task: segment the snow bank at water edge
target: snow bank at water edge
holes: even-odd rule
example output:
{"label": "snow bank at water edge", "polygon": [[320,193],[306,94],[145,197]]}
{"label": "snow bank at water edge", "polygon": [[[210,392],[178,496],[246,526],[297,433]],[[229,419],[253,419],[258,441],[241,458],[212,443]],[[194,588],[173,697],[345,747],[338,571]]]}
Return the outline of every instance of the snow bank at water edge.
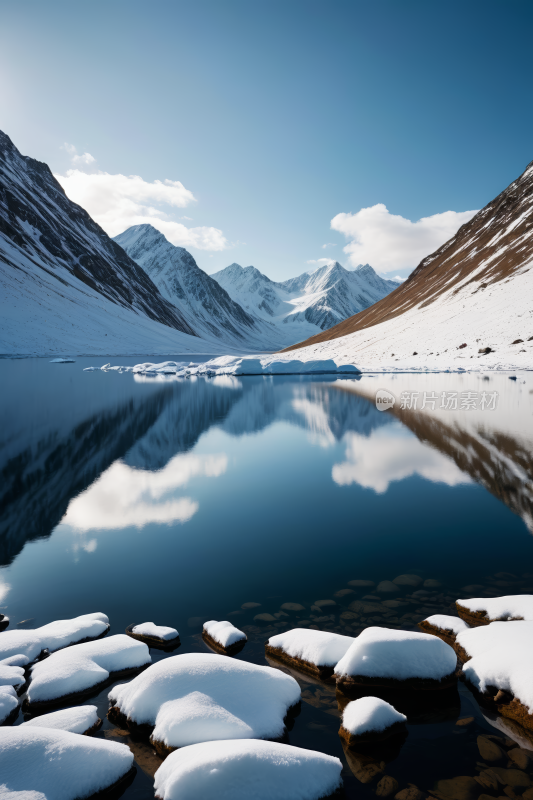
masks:
{"label": "snow bank at water edge", "polygon": [[30,661],[34,661],[45,648],[52,652],[87,639],[93,639],[104,635],[110,628],[108,617],[104,613],[96,612],[91,614],[83,615],[72,619],[55,621],[34,630],[14,630],[3,632],[0,638],[0,659],[18,655],[25,655]]}
{"label": "snow bank at water edge", "polygon": [[270,637],[265,646],[267,655],[287,663],[296,668],[308,672],[325,681],[333,675],[333,669],[339,660],[344,656],[355,640],[351,637],[329,632],[298,628]]}
{"label": "snow bank at water edge", "polygon": [[22,686],[25,682],[25,672],[23,668],[19,666],[11,666],[0,663],[0,686],[5,686],[7,685],[17,687]]}
{"label": "snow bank at water edge", "polygon": [[447,615],[441,615],[437,614],[429,617],[418,624],[418,626],[422,631],[439,637],[448,644],[454,646],[457,634],[470,628],[465,621],[459,618]]}
{"label": "snow bank at water edge", "polygon": [[37,727],[67,731],[78,734],[86,734],[90,732],[95,732],[101,723],[97,713],[97,707],[93,705],[87,705],[59,710],[59,711],[41,715],[21,724],[21,727]]}
{"label": "snow bank at water edge", "polygon": [[463,669],[466,679],[482,696],[481,701],[505,716],[516,719],[520,724],[533,729],[533,683],[531,679],[531,664],[533,649],[533,622],[521,621],[494,622],[459,633],[456,640],[460,658],[465,662]]}
{"label": "snow bank at water edge", "polygon": [[220,621],[212,620],[204,623],[203,628],[203,639],[210,645],[227,654],[240,651],[246,642],[247,638],[246,634],[237,628],[228,621]]}
{"label": "snow bank at water edge", "polygon": [[400,682],[411,688],[440,688],[452,684],[456,679],[456,656],[454,650],[439,638],[427,634],[374,627],[369,627],[358,636],[335,668],[335,674],[338,684],[351,684],[393,686]]}
{"label": "snow bank at water edge", "polygon": [[19,793],[18,798],[37,800],[76,800],[80,798],[88,799],[95,794],[113,786],[129,773],[133,764],[133,755],[126,745],[83,736],[69,732],[21,725],[17,727],[0,728],[0,792],[3,796],[12,797],[11,793]]}
{"label": "snow bank at water edge", "polygon": [[170,657],[156,663],[128,683],[117,686],[108,694],[113,707],[108,714],[110,720],[128,724],[153,726],[152,741],[157,750],[164,753],[171,749],[201,742],[224,739],[277,738],[283,734],[285,717],[290,707],[300,702],[300,687],[293,678],[277,670],[233,659],[223,655],[191,653]]}
{"label": "snow bank at water edge", "polygon": [[30,708],[37,704],[53,704],[59,701],[63,701],[71,696],[82,695],[108,680],[112,675],[116,675],[145,666],[151,662],[148,646],[123,634],[118,634],[105,639],[76,645],[55,653],[33,666],[30,685],[27,694],[27,702]]}
{"label": "snow bank at water edge", "polygon": [[154,786],[156,797],[162,800],[196,800],[200,797],[204,800],[277,800],[317,800],[332,795],[341,785],[341,761],[332,756],[283,744],[245,739],[197,744],[173,752],[156,772]]}
{"label": "snow bank at water edge", "polygon": [[11,686],[0,686],[0,725],[4,724],[7,721],[13,721],[19,706],[19,700],[15,689]]}
{"label": "snow bank at water edge", "polygon": [[342,723],[339,734],[349,746],[361,741],[377,741],[400,732],[404,729],[407,717],[399,712],[391,705],[382,699],[374,697],[362,697],[347,704],[343,712]]}
{"label": "snow bank at water edge", "polygon": [[455,601],[459,616],[472,626],[485,625],[495,621],[518,620],[526,620],[533,621],[533,595],[516,595],[491,598],[484,598],[462,599]]}

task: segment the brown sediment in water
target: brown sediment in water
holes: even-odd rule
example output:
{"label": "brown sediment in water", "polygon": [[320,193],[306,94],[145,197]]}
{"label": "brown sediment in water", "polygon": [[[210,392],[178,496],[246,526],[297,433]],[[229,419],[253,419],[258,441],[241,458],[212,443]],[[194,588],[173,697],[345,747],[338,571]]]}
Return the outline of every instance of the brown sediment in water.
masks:
{"label": "brown sediment in water", "polygon": [[207,633],[205,629],[202,630],[202,640],[212,649],[217,653],[230,656],[236,654],[242,650],[247,642],[247,638],[246,636],[238,641],[226,647],[222,645]]}
{"label": "brown sediment in water", "polygon": [[280,648],[273,647],[266,642],[265,645],[265,654],[275,660],[288,665],[301,673],[308,674],[326,683],[336,683],[333,674],[334,666],[316,665],[303,659],[296,657],[290,656]]}

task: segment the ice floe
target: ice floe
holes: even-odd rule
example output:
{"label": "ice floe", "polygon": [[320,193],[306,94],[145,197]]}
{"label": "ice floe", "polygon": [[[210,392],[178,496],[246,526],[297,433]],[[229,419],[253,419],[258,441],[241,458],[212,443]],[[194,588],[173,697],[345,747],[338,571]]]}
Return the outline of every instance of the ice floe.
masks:
{"label": "ice floe", "polygon": [[317,800],[333,794],[341,785],[341,763],[338,758],[318,752],[278,743],[246,739],[195,744],[172,753],[157,771],[154,786],[156,797],[166,800],[220,800],[227,798],[233,800]]}
{"label": "ice floe", "polygon": [[107,714],[112,721],[119,720],[130,724],[153,726],[152,743],[161,751],[210,740],[256,738],[268,739],[280,737],[284,730],[284,719],[290,707],[296,705],[300,699],[300,687],[293,678],[277,670],[233,659],[223,655],[200,653],[188,653],[167,658],[156,663],[128,683],[114,687],[108,695],[113,706]]}
{"label": "ice floe", "polygon": [[267,654],[275,658],[288,663],[298,669],[310,672],[321,679],[326,679],[333,675],[333,669],[355,641],[353,637],[346,636],[330,632],[299,628],[271,636],[265,646]]}
{"label": "ice floe", "polygon": [[352,683],[384,685],[406,682],[414,688],[436,688],[454,682],[457,659],[454,650],[439,638],[428,634],[375,627],[368,627],[355,640],[344,656],[335,667],[335,673],[338,683]]}
{"label": "ice floe", "polygon": [[108,680],[112,676],[142,667],[150,663],[151,659],[147,645],[123,634],[118,634],[104,639],[76,645],[52,654],[47,658],[33,666],[27,696],[28,707],[37,704],[49,704],[66,699],[72,695],[82,695]]}
{"label": "ice floe", "polygon": [[56,729],[78,734],[84,734],[90,731],[96,730],[101,722],[98,716],[97,707],[93,705],[83,705],[81,706],[64,709],[35,717],[21,724],[21,727],[36,727]]}
{"label": "ice floe", "polygon": [[203,638],[212,646],[227,653],[235,652],[241,649],[247,641],[247,637],[245,633],[237,628],[230,621],[221,621],[211,620],[204,623],[203,628]]}
{"label": "ice floe", "polygon": [[455,602],[459,615],[471,625],[487,624],[494,621],[517,620],[533,620],[533,595],[517,595],[491,598],[460,599]]}
{"label": "ice floe", "polygon": [[404,728],[407,717],[399,712],[391,705],[382,699],[369,696],[349,702],[343,710],[342,723],[339,734],[350,746],[359,741],[370,740],[379,740],[398,732]]}
{"label": "ice floe", "polygon": [[76,800],[80,798],[88,798],[116,784],[130,772],[133,764],[133,755],[129,748],[122,744],[80,735],[66,731],[20,725],[16,727],[0,728],[0,796],[21,800]]}
{"label": "ice floe", "polygon": [[33,662],[45,648],[52,652],[87,639],[93,639],[104,635],[109,629],[109,621],[107,616],[102,613],[97,612],[90,614],[84,615],[71,619],[54,621],[34,630],[12,630],[3,632],[0,638],[0,660],[11,656],[23,655]]}
{"label": "ice floe", "polygon": [[17,713],[20,702],[16,692],[12,686],[5,685],[0,687],[0,726],[15,716],[15,711]]}

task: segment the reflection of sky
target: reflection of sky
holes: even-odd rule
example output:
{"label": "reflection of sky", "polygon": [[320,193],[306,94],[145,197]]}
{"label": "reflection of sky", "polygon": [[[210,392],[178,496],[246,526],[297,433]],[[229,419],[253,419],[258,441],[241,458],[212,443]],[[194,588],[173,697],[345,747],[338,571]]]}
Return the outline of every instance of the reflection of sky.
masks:
{"label": "reflection of sky", "polygon": [[[191,453],[177,455],[160,471],[149,471],[132,468],[120,461],[115,462],[86,490],[72,500],[62,521],[80,532],[99,528],[116,529],[132,526],[141,528],[150,523],[168,524],[187,521],[198,511],[198,503],[189,497],[174,497],[174,492],[188,483],[191,478],[199,476],[218,477],[227,470],[227,456],[223,454],[215,455],[197,455]],[[90,552],[90,541],[83,548]]]}
{"label": "reflection of sky", "polygon": [[346,433],[344,439],[346,443],[346,459],[343,463],[335,464],[332,469],[332,479],[339,485],[348,485],[356,483],[365,488],[370,488],[379,494],[386,492],[391,483],[416,475],[433,482],[443,483],[449,486],[470,483],[471,479],[457,467],[454,461],[420,441],[399,423],[395,423],[386,427],[374,430],[368,437],[354,432]]}

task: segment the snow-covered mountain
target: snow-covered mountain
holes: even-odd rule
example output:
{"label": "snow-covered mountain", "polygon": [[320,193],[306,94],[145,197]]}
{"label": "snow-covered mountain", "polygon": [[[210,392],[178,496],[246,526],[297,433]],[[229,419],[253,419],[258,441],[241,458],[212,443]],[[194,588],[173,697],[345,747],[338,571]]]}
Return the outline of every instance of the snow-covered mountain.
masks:
{"label": "snow-covered mountain", "polygon": [[252,266],[244,268],[235,263],[211,276],[247,311],[276,324],[284,333],[285,337],[297,341],[330,327],[377,302],[396,288],[399,283],[381,278],[368,264],[351,271],[346,270],[337,262],[332,262],[316,270],[282,282],[274,282]]}
{"label": "snow-covered mountain", "polygon": [[338,364],[350,361],[362,370],[447,369],[502,369],[531,368],[533,350],[533,161],[524,173],[458,231],[456,235],[423,261],[400,287],[370,308],[288,350],[298,350],[286,356],[303,360],[334,359]]}
{"label": "snow-covered mountain", "polygon": [[166,352],[182,343],[187,351],[196,332],[175,306],[162,296],[150,278],[90,217],[81,207],[70,201],[46,164],[21,155],[8,136],[0,132],[0,352],[7,354],[42,352],[129,352],[143,353],[166,340],[166,350],[162,348],[157,352]]}
{"label": "snow-covered mountain", "polygon": [[163,296],[177,307],[182,315],[199,335],[253,350],[272,350],[285,345],[288,341],[277,333],[275,326],[245,311],[218,282],[198,267],[194,258],[186,249],[171,244],[159,231],[149,224],[132,226],[114,239],[154,282]]}

